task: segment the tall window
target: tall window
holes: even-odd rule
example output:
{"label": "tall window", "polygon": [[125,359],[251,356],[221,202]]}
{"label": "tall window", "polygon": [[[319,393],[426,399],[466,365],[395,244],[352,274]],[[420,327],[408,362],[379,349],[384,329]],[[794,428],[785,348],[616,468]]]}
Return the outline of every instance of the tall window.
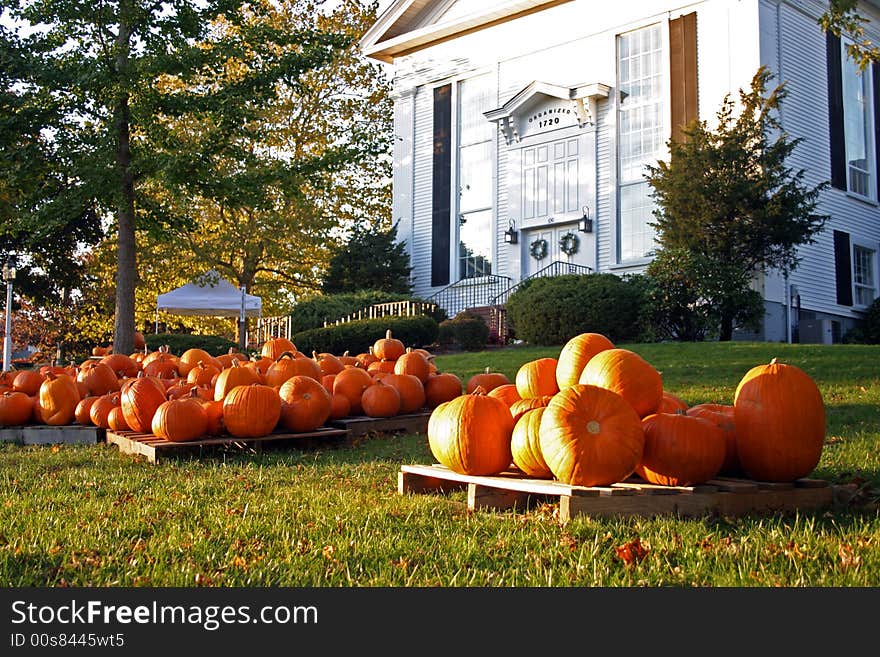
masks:
{"label": "tall window", "polygon": [[847,44],[846,39],[841,39],[842,53],[841,57],[842,75],[843,111],[845,143],[845,153],[847,168],[847,189],[853,193],[870,198],[874,196],[873,191],[875,187],[873,183],[874,169],[872,109],[872,92],[871,68],[860,71],[858,65],[846,52]]}
{"label": "tall window", "polygon": [[458,86],[458,171],[459,193],[457,213],[459,249],[459,278],[468,278],[492,274],[493,195],[493,152],[497,127],[482,114],[495,106],[495,86],[493,76],[489,74],[461,81]]}
{"label": "tall window", "polygon": [[857,245],[853,245],[853,269],[854,301],[855,305],[868,306],[873,302],[876,294],[876,286],[875,267],[876,251]]}
{"label": "tall window", "polygon": [[617,86],[620,92],[618,120],[618,260],[623,261],[652,256],[655,248],[655,230],[647,224],[653,220],[652,212],[654,205],[649,184],[645,179],[645,165],[654,164],[661,157],[664,144],[662,85],[662,46],[660,25],[655,25],[617,36]]}

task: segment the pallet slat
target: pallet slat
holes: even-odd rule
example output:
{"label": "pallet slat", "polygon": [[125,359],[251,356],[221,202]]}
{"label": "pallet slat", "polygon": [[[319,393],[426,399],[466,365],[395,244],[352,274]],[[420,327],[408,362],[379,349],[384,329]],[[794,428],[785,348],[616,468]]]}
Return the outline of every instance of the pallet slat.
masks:
{"label": "pallet slat", "polygon": [[530,496],[556,498],[559,504],[559,518],[563,523],[578,515],[605,517],[676,515],[682,517],[695,517],[714,513],[735,516],[755,513],[804,511],[830,507],[834,502],[834,487],[822,480],[808,479],[776,486],[744,479],[719,478],[704,485],[684,487],[661,487],[633,478],[610,486],[594,487],[569,486],[556,481],[528,478],[517,472],[506,472],[496,476],[478,476],[455,473],[441,465],[401,465],[398,482],[399,494],[438,492],[467,488],[469,509],[510,509],[525,506]]}
{"label": "pallet slat", "polygon": [[117,445],[121,453],[145,456],[148,462],[155,464],[164,456],[179,455],[190,452],[222,447],[252,448],[257,451],[261,450],[264,444],[276,444],[293,442],[310,443],[315,440],[339,439],[348,437],[347,431],[331,427],[320,427],[314,431],[301,433],[277,432],[254,438],[241,438],[227,435],[183,442],[170,442],[150,434],[131,432],[106,432],[107,444]]}
{"label": "pallet slat", "polygon": [[76,424],[55,426],[45,425],[25,425],[13,427],[0,427],[0,442],[10,442],[25,445],[87,444],[97,444],[105,441],[105,430],[94,426],[80,425]]}
{"label": "pallet slat", "polygon": [[328,426],[347,430],[352,437],[361,436],[371,432],[396,432],[418,434],[426,434],[427,426],[431,413],[430,411],[399,415],[388,418],[375,418],[367,416],[358,416],[343,418],[329,422]]}

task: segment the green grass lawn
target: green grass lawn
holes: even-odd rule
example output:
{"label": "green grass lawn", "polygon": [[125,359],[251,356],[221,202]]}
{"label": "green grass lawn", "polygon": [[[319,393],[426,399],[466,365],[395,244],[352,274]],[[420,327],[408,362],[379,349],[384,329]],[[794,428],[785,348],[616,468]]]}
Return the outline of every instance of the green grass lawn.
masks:
{"label": "green grass lawn", "polygon": [[[399,465],[433,462],[425,436],[372,436],[351,447],[300,450],[289,447],[258,454],[228,451],[196,459],[169,460],[154,466],[104,445],[51,448],[0,445],[0,586],[445,586],[880,586],[880,524],[875,495],[880,486],[880,346],[824,346],[753,343],[619,345],[638,352],[662,372],[665,387],[691,404],[710,401],[731,404],[736,383],[749,368],[773,358],[800,366],[817,381],[827,406],[827,441],[815,477],[863,486],[862,503],[819,512],[768,516],[597,520],[583,515],[562,526],[549,503],[514,512],[467,512],[465,493],[401,496],[396,492]],[[520,364],[540,356],[558,356],[559,348],[516,347],[482,352],[437,356],[438,368],[466,378],[488,366],[513,378]],[[621,559],[620,549],[638,540],[644,550],[642,560]]]}

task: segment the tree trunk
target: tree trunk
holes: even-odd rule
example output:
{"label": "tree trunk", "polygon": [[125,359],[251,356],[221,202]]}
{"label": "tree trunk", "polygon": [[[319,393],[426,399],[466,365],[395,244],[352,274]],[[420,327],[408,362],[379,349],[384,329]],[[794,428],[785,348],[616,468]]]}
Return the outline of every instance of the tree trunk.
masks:
{"label": "tree trunk", "polygon": [[129,61],[129,51],[130,29],[126,21],[122,6],[117,41],[117,73],[122,89],[117,100],[115,125],[117,140],[116,160],[120,184],[117,217],[118,226],[116,292],[113,351],[117,353],[130,354],[134,349],[134,330],[136,263],[134,178],[131,165],[129,96],[127,90],[127,72]]}
{"label": "tree trunk", "polygon": [[721,317],[719,341],[732,341],[733,325],[733,316],[725,314]]}

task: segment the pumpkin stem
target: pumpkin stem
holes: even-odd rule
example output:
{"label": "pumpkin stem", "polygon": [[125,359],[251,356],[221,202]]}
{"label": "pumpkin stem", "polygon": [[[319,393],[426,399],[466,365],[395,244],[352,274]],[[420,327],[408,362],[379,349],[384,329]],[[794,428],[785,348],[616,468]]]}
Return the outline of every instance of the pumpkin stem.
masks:
{"label": "pumpkin stem", "polygon": [[386,332],[386,339],[391,339],[392,337],[392,332],[389,328]]}
{"label": "pumpkin stem", "polygon": [[771,365],[773,365],[777,364],[777,357],[773,357],[770,362]]}
{"label": "pumpkin stem", "polygon": [[471,394],[474,395],[486,395],[487,393],[484,387],[482,386],[477,386]]}
{"label": "pumpkin stem", "polygon": [[291,359],[295,358],[294,354],[293,353],[289,351],[285,351],[276,358],[276,362],[278,362],[282,360],[285,356],[289,357]]}

